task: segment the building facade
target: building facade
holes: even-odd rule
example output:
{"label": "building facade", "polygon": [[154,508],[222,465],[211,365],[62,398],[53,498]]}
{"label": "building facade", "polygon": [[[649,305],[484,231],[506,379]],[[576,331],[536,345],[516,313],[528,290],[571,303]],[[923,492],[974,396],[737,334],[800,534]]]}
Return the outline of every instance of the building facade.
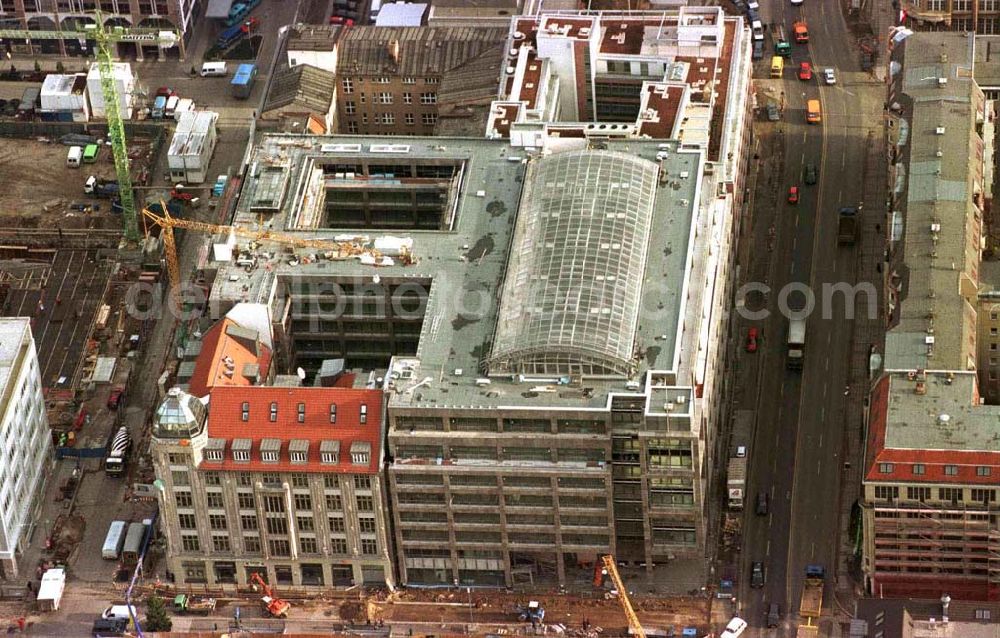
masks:
{"label": "building facade", "polygon": [[205,402],[174,388],[159,408],[153,426],[151,450],[157,478],[161,483],[161,527],[167,539],[168,568],[185,584],[248,584],[255,572],[271,584],[301,587],[337,587],[366,584],[383,586],[394,582],[387,534],[385,493],[381,478],[382,392],[347,388],[253,387],[212,387]]}
{"label": "building facade", "polygon": [[477,64],[481,57],[497,62],[489,81],[490,93],[494,93],[507,29],[471,27],[420,27],[404,28],[367,26],[350,28],[340,35],[336,59],[338,80],[337,99],[338,132],[349,134],[378,135],[433,135],[439,116],[438,92],[444,76],[461,72],[467,64]]}
{"label": "building facade", "polygon": [[948,30],[962,32],[974,32],[982,34],[1000,34],[1000,3],[995,0],[902,0],[899,4],[900,15],[903,19],[903,24],[911,28],[923,30]]}
{"label": "building facade", "polygon": [[[98,5],[106,28],[116,27],[172,30],[179,35],[178,47],[161,50],[156,44],[144,45],[123,42],[116,45],[118,57],[142,60],[146,57],[154,58],[164,55],[179,55],[180,59],[185,58],[187,44],[192,34],[195,22],[202,13],[206,0],[101,0],[98,4],[96,0],[3,0],[0,4],[0,29],[24,29],[36,31],[78,31],[83,25],[96,23]],[[92,56],[95,42],[68,37],[65,39],[38,39],[26,44],[23,40],[13,40],[9,43],[15,55],[58,54],[69,56]]]}
{"label": "building facade", "polygon": [[40,511],[47,476],[53,467],[52,445],[43,394],[39,364],[28,318],[0,318],[0,441],[7,452],[0,457],[0,501],[4,505],[0,511],[0,577],[11,579],[20,577],[24,570],[18,563],[18,557],[30,537]]}

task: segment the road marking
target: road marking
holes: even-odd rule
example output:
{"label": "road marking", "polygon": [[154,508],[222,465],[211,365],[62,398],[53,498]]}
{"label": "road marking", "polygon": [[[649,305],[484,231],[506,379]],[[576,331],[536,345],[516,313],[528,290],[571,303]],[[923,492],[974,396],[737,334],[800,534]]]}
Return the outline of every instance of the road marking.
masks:
{"label": "road marking", "polygon": [[815,558],[815,542],[814,542],[812,543],[811,544],[811,553],[810,558],[813,559]]}
{"label": "road marking", "polygon": [[824,398],[826,397],[827,393],[828,386],[826,385],[824,385],[823,390],[823,394]]}
{"label": "road marking", "polygon": [[[824,436],[822,431],[820,434],[819,445],[819,447],[822,448],[823,446],[823,442]],[[821,423],[822,421],[822,415],[821,417]]]}
{"label": "road marking", "polygon": [[795,217],[795,228],[797,229],[799,225],[799,217],[797,214]]}
{"label": "road marking", "polygon": [[793,247],[793,252],[795,251],[797,244],[797,236],[794,236],[793,239],[793,244],[792,249]]}
{"label": "road marking", "polygon": [[832,337],[832,333],[827,332],[827,344],[829,345],[831,342]]}
{"label": "road marking", "polygon": [[766,550],[766,557],[769,557],[770,555],[770,540],[767,541]]}
{"label": "road marking", "polygon": [[829,358],[826,358],[824,367],[825,371],[828,371],[829,369]]}
{"label": "road marking", "polygon": [[793,259],[790,270],[790,277],[794,276],[795,270],[795,263]]}
{"label": "road marking", "polygon": [[825,405],[822,405],[821,408],[820,421],[823,422],[825,418]]}

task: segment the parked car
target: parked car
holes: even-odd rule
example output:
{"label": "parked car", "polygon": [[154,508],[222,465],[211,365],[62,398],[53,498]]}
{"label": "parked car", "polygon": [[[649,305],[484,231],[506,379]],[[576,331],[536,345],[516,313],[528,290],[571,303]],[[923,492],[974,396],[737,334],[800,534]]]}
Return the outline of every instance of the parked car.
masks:
{"label": "parked car", "polygon": [[157,90],[154,97],[163,97],[168,98],[176,93],[168,86],[160,86]]}
{"label": "parked car", "polygon": [[756,506],[755,510],[757,515],[766,516],[768,512],[768,502],[769,498],[767,492],[763,491],[759,491],[757,497],[756,502]]}
{"label": "parked car", "polygon": [[741,458],[746,457],[747,455],[747,447],[742,445],[737,447],[736,453],[736,457]]}
{"label": "parked car", "polygon": [[93,638],[107,638],[123,636],[128,628],[128,620],[116,618],[110,619],[99,618],[94,623],[92,629],[92,634]]}
{"label": "parked car", "polygon": [[240,28],[241,32],[248,34],[252,34],[256,32],[259,27],[260,23],[259,18],[251,16],[246,20],[243,23]]}
{"label": "parked car", "polygon": [[746,351],[749,353],[753,353],[757,351],[758,343],[758,328],[754,326],[748,329],[746,346]]}
{"label": "parked car", "polygon": [[775,122],[780,120],[780,113],[777,106],[773,104],[768,104],[766,108],[767,118],[770,121]]}
{"label": "parked car", "polygon": [[793,204],[797,204],[799,200],[799,188],[796,186],[791,186],[788,191],[788,195],[787,199],[788,203]]}
{"label": "parked car", "polygon": [[804,180],[807,185],[812,185],[816,184],[818,178],[816,165],[812,164],[807,164],[805,168]]}
{"label": "parked car", "polygon": [[826,68],[823,72],[825,84],[830,85],[835,85],[837,82],[835,74],[835,70],[832,68]]}
{"label": "parked car", "polygon": [[813,75],[811,64],[808,62],[801,62],[798,73],[798,78],[803,81],[808,81],[812,79]]}
{"label": "parked car", "polygon": [[120,385],[116,385],[112,390],[107,401],[107,407],[113,410],[118,408],[123,398],[124,391],[124,387]]}
{"label": "parked car", "polygon": [[765,573],[762,561],[755,561],[752,563],[751,574],[751,588],[762,588],[765,583]]}

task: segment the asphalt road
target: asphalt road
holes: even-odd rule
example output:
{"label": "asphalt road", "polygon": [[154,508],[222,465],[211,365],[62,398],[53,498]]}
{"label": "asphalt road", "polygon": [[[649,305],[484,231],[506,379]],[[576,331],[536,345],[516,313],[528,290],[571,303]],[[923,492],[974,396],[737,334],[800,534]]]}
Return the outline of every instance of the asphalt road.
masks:
{"label": "asphalt road", "polygon": [[[804,15],[809,25],[810,44],[795,45],[782,79],[757,81],[758,95],[764,87],[784,106],[782,123],[760,125],[761,145],[774,150],[759,173],[751,241],[752,260],[747,276],[765,280],[771,291],[763,302],[771,318],[742,325],[757,325],[763,337],[757,353],[740,355],[754,360],[740,366],[748,391],[739,407],[758,411],[751,453],[749,496],[745,521],[740,594],[742,614],[761,636],[794,636],[805,569],[808,564],[824,565],[827,575],[822,632],[828,636],[839,541],[841,479],[845,400],[852,332],[842,295],[824,304],[823,284],[855,283],[857,248],[837,245],[837,212],[841,206],[858,204],[863,196],[863,169],[867,155],[867,130],[880,126],[884,87],[859,69],[857,47],[841,15],[839,3],[813,0],[795,8],[786,0],[764,0],[762,10],[764,23],[783,23],[790,36],[793,21]],[[788,319],[779,312],[782,288],[792,283],[812,289],[816,304],[807,321],[804,370],[790,372],[785,365]],[[816,69],[836,68],[837,85],[823,86],[821,76],[804,83],[796,75],[801,61],[810,61]],[[822,124],[809,126],[804,119],[807,99],[821,99]],[[762,561],[767,572],[764,588],[749,588],[751,562]],[[779,604],[783,622],[778,629],[763,630],[769,604]],[[754,504],[760,490],[771,497],[767,516],[755,515]],[[820,183],[810,186],[803,183],[806,164],[817,166]],[[786,203],[788,187],[798,185],[801,193],[797,206]],[[787,299],[787,307],[801,308],[805,297],[793,292]],[[769,42],[761,69],[765,78],[772,50]]]}

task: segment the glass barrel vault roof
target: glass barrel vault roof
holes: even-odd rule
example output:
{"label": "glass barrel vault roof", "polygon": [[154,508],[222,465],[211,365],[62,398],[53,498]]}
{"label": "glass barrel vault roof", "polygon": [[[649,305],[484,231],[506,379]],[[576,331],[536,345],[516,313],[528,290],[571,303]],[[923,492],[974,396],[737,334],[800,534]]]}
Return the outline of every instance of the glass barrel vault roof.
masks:
{"label": "glass barrel vault roof", "polygon": [[602,150],[583,150],[559,153],[535,160],[528,166],[521,206],[513,235],[490,358],[486,362],[490,374],[629,375],[635,366],[634,348],[659,165],[625,153]]}

